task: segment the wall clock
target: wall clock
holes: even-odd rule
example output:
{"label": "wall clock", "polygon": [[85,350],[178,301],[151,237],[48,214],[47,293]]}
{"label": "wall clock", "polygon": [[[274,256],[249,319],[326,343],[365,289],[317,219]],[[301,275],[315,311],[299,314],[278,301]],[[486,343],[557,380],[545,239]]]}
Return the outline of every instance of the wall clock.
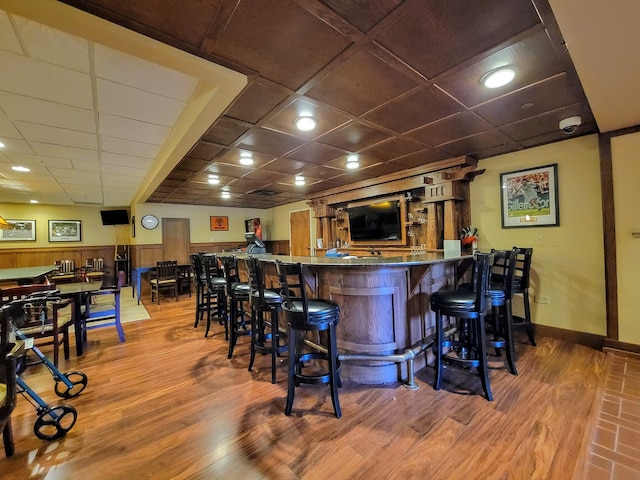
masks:
{"label": "wall clock", "polygon": [[154,229],[158,226],[159,222],[159,221],[157,217],[153,215],[146,215],[142,217],[141,222],[142,226],[147,229],[152,230],[150,229]]}

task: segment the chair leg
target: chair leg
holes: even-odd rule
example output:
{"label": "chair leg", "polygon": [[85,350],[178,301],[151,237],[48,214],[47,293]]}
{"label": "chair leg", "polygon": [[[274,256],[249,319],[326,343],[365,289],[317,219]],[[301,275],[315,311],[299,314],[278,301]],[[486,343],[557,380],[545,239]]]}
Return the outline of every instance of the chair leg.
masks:
{"label": "chair leg", "polygon": [[276,383],[277,356],[279,347],[280,337],[277,311],[273,310],[271,314],[271,338],[272,342],[271,347],[271,357],[272,379],[272,384]]}
{"label": "chair leg", "polygon": [[442,317],[441,313],[438,309],[435,313],[436,313],[436,330],[435,347],[434,351],[435,355],[435,374],[433,387],[435,391],[440,389],[440,385],[442,373],[442,354],[443,332]]}
{"label": "chair leg", "polygon": [[330,376],[330,386],[333,408],[337,418],[341,418],[341,410],[338,395],[338,384],[339,380],[338,371],[337,346],[335,324],[330,324],[328,332],[329,336],[328,349],[328,356]]}
{"label": "chair leg", "polygon": [[480,315],[475,321],[475,326],[477,342],[477,352],[479,364],[478,369],[482,385],[488,401],[493,401],[493,398],[490,386],[486,348],[486,340],[484,324],[484,315]]}
{"label": "chair leg", "polygon": [[288,384],[287,391],[287,397],[285,411],[285,415],[289,416],[291,413],[294,400],[296,382],[297,352],[298,332],[289,325],[288,334],[288,359],[289,363],[288,367],[287,384]]}
{"label": "chair leg", "polygon": [[511,301],[506,301],[504,308],[505,312],[504,317],[504,321],[503,330],[506,342],[506,350],[507,362],[510,372],[514,375],[518,375],[515,363],[515,355],[513,331],[512,305]]}
{"label": "chair leg", "polygon": [[248,371],[251,371],[254,363],[256,351],[256,344],[259,340],[258,336],[260,331],[257,323],[261,320],[259,316],[261,316],[263,312],[257,312],[255,308],[252,308],[251,327],[250,356],[250,360],[248,368]]}
{"label": "chair leg", "polygon": [[528,290],[523,293],[524,310],[525,314],[525,329],[531,344],[536,347],[536,344],[533,333],[533,329],[531,321],[531,315]]}
{"label": "chair leg", "polygon": [[5,453],[7,457],[13,456],[15,452],[15,447],[13,438],[11,422],[11,418],[9,417],[3,429],[2,433],[4,445]]}

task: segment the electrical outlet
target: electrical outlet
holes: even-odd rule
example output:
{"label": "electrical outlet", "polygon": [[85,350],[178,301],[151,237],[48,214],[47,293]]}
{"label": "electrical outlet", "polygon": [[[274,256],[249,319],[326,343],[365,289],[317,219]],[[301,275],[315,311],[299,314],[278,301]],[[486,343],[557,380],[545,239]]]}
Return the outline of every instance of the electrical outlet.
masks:
{"label": "electrical outlet", "polygon": [[546,296],[534,296],[534,301],[535,303],[546,304],[550,304],[550,297]]}

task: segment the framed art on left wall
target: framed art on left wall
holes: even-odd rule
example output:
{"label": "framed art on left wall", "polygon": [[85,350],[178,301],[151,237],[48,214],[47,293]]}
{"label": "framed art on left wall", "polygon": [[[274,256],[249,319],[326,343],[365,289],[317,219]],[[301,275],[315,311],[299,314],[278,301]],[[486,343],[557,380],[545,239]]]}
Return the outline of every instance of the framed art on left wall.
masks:
{"label": "framed art on left wall", "polygon": [[7,219],[6,222],[11,225],[11,228],[0,229],[0,241],[36,241],[36,220],[11,220]]}
{"label": "framed art on left wall", "polygon": [[81,242],[81,221],[77,220],[49,220],[49,242]]}

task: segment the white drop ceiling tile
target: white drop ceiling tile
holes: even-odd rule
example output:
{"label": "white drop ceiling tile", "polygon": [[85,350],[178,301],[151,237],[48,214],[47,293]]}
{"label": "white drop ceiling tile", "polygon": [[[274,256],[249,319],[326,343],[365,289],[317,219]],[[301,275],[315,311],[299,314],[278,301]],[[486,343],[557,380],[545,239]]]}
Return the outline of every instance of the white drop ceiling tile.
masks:
{"label": "white drop ceiling tile", "polygon": [[68,194],[72,194],[76,195],[79,194],[84,195],[93,193],[97,193],[101,195],[101,189],[97,189],[93,186],[89,185],[79,185],[71,183],[63,183],[62,186]]}
{"label": "white drop ceiling tile", "polygon": [[100,186],[100,179],[99,175],[90,173],[73,170],[63,169],[49,169],[54,178],[61,184],[69,184],[81,186]]}
{"label": "white drop ceiling tile", "polygon": [[104,136],[100,136],[100,142],[102,150],[108,152],[119,154],[141,157],[148,158],[155,158],[158,154],[160,150],[159,146],[110,137]]}
{"label": "white drop ceiling tile", "polygon": [[145,169],[137,169],[139,168],[120,166],[116,167],[109,165],[103,165],[100,171],[104,174],[117,175],[124,175],[134,177],[136,177],[138,181],[142,180],[149,170]]}
{"label": "white drop ceiling tile", "polygon": [[[10,138],[21,139],[22,137],[20,133],[9,119],[5,117],[0,117],[0,141],[4,138]],[[0,106],[1,109],[1,103]]]}
{"label": "white drop ceiling tile", "polygon": [[148,170],[153,164],[153,159],[140,157],[135,157],[127,155],[123,155],[110,152],[102,152],[100,158],[100,162],[102,165],[121,166],[132,166],[136,168],[144,169]]}
{"label": "white drop ceiling tile", "polygon": [[[85,132],[92,133],[96,133],[95,114],[93,110],[75,107],[10,93],[4,92],[0,92],[0,108],[13,120],[19,120],[37,124],[47,125]],[[1,126],[2,122],[0,118],[0,136],[2,131]]]}
{"label": "white drop ceiling tile", "polygon": [[73,160],[99,162],[98,150],[94,149],[79,148],[67,146],[35,142],[29,142],[37,154],[49,157],[63,158]]}
{"label": "white drop ceiling tile", "polygon": [[30,165],[27,167],[31,170],[28,172],[19,172],[15,171],[11,168],[15,163],[10,164],[2,163],[0,166],[0,172],[7,178],[14,180],[19,180],[32,177],[37,175],[42,176],[42,175],[49,176],[49,170],[41,165]]}
{"label": "white drop ceiling tile", "polygon": [[31,141],[89,149],[97,149],[97,135],[90,133],[43,125],[19,121],[15,121],[15,125],[27,141]]}
{"label": "white drop ceiling tile", "polygon": [[105,181],[103,184],[103,188],[105,193],[120,194],[134,194],[138,187],[136,184],[127,184],[117,183],[109,181]]}
{"label": "white drop ceiling tile", "polygon": [[101,170],[101,166],[99,162],[91,162],[77,161],[72,161],[73,169],[78,170],[76,171],[94,172],[99,174]]}
{"label": "white drop ceiling tile", "polygon": [[90,72],[88,41],[78,37],[13,14],[12,19],[23,46],[28,56],[39,60],[86,73]]}
{"label": "white drop ceiling tile", "polygon": [[13,153],[11,156],[13,162],[21,164],[29,167],[33,165],[38,166],[61,168],[73,168],[72,163],[67,159],[49,157],[38,155],[17,153]]}
{"label": "white drop ceiling tile", "polygon": [[0,69],[0,90],[74,106],[89,109],[93,108],[93,95],[90,75],[68,69],[55,65],[28,58],[8,52],[0,51],[0,65],[11,65],[11,68]]}
{"label": "white drop ceiling tile", "polygon": [[171,131],[170,128],[154,124],[111,115],[102,111],[99,115],[99,134],[123,139],[127,139],[155,145],[163,145]]}
{"label": "white drop ceiling tile", "polygon": [[29,143],[27,143],[24,139],[12,138],[3,138],[1,142],[5,144],[5,146],[2,150],[5,155],[10,158],[13,153],[29,153],[33,154],[34,152]]}
{"label": "white drop ceiling tile", "polygon": [[128,184],[139,185],[140,181],[140,177],[134,177],[112,173],[102,173],[102,178],[105,183],[109,183],[110,182],[118,184]]}
{"label": "white drop ceiling tile", "polygon": [[16,36],[8,14],[4,11],[0,11],[0,49],[20,54],[22,53],[22,49]]}
{"label": "white drop ceiling tile", "polygon": [[128,85],[147,91],[178,100],[185,101],[191,96],[198,83],[198,79],[157,64],[96,44],[94,48],[94,56],[95,70],[97,77],[109,80],[118,83]]}
{"label": "white drop ceiling tile", "polygon": [[138,89],[98,78],[97,85],[98,111],[108,113],[122,117],[129,118],[168,127],[172,127],[184,108],[185,103]]}

